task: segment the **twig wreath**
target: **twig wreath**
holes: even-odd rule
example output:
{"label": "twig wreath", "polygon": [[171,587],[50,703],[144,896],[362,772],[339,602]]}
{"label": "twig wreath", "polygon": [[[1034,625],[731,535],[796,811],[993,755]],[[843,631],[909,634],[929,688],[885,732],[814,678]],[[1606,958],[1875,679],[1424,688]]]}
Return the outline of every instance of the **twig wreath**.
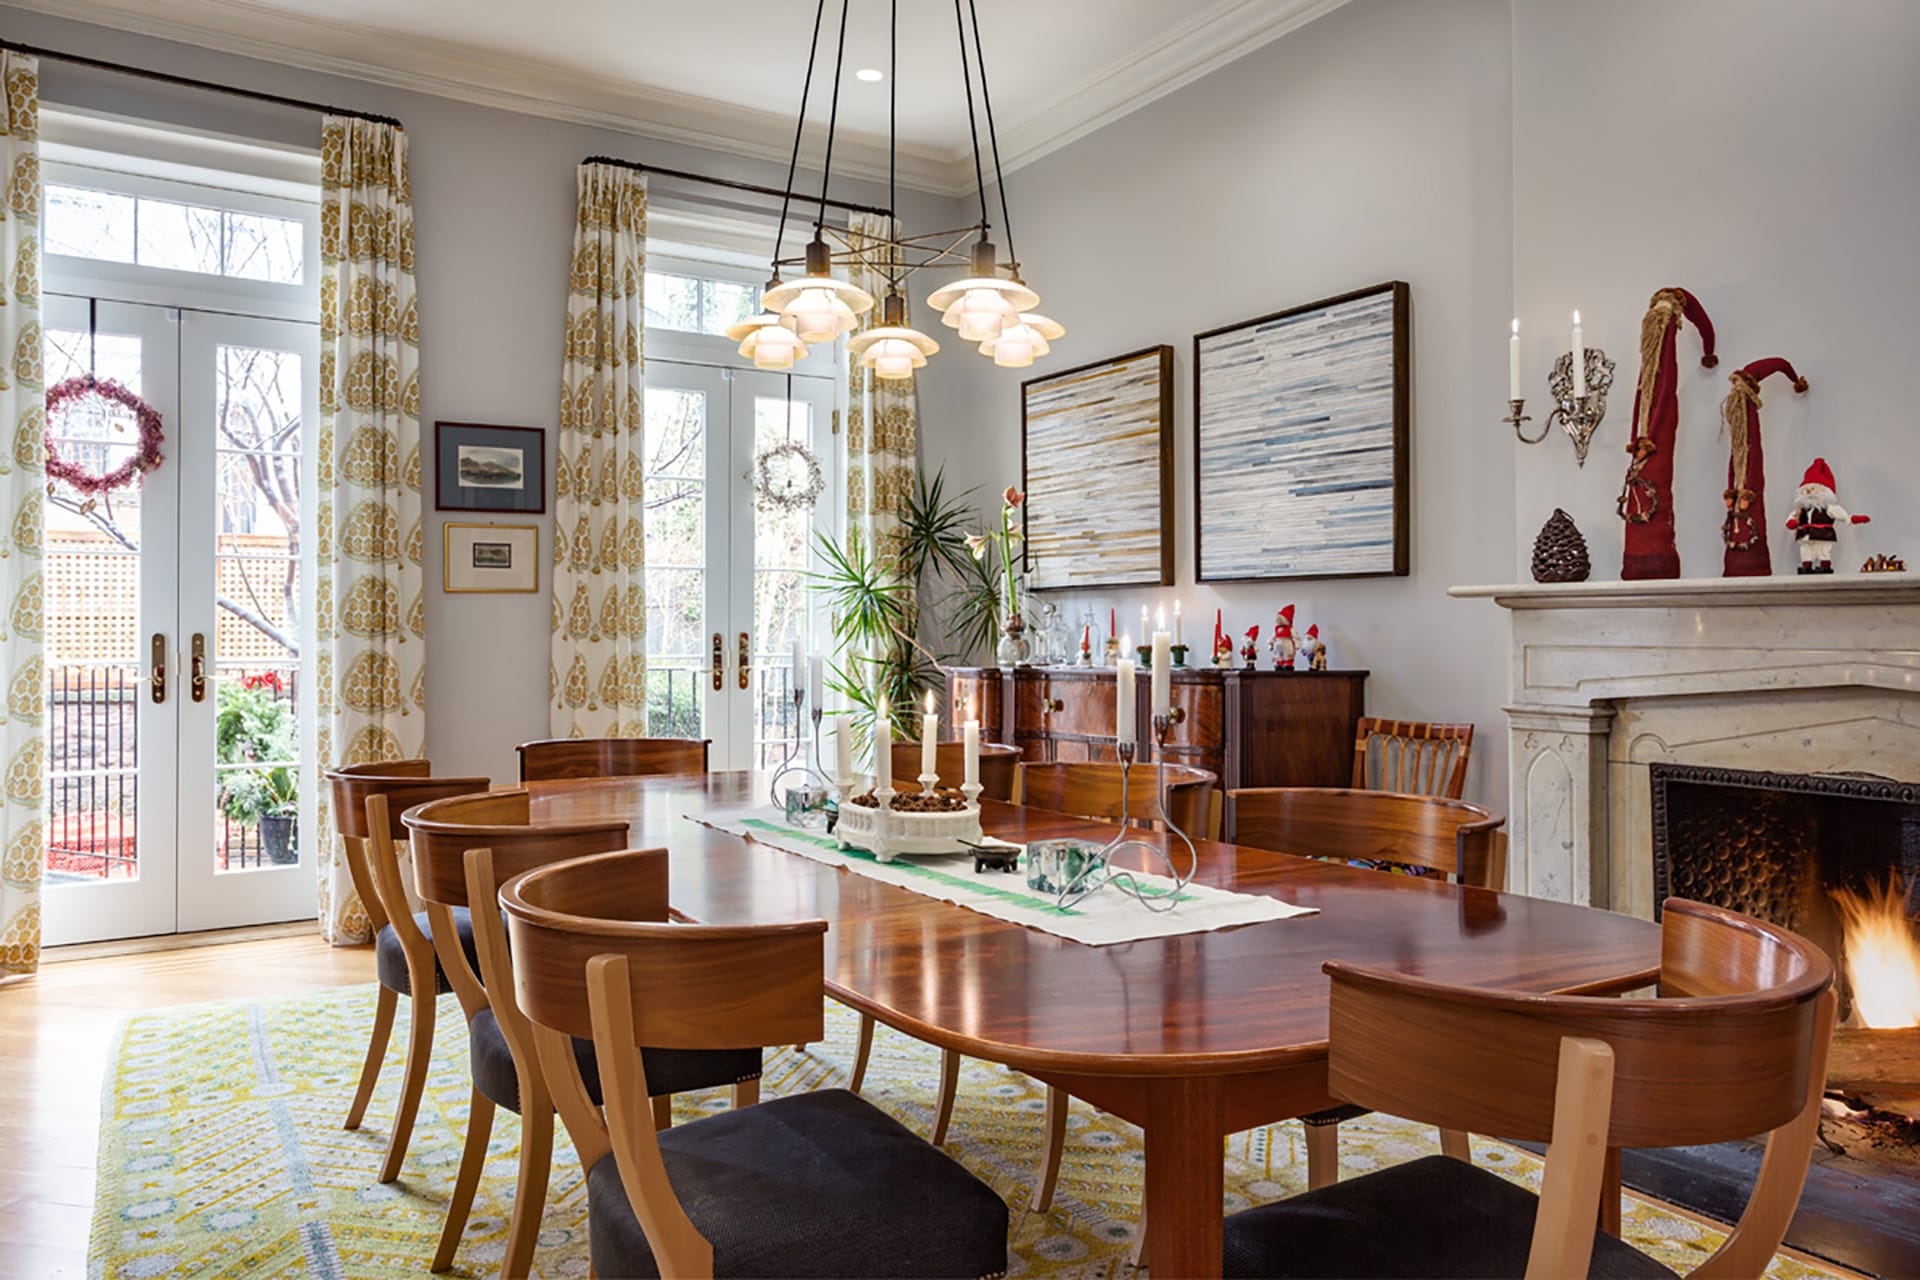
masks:
{"label": "twig wreath", "polygon": [[766,449],[756,457],[753,479],[753,488],[759,508],[785,512],[810,509],[824,488],[824,479],[821,467],[814,454],[801,443],[789,441]]}
{"label": "twig wreath", "polygon": [[[116,380],[99,378],[89,373],[62,380],[46,392],[47,425],[45,435],[46,471],[50,481],[63,481],[82,494],[92,496],[122,488],[161,465],[164,436],[161,415],[153,406]],[[132,412],[138,424],[138,443],[132,456],[113,470],[103,473],[94,473],[61,455],[55,439],[66,416],[92,406],[97,401]]]}

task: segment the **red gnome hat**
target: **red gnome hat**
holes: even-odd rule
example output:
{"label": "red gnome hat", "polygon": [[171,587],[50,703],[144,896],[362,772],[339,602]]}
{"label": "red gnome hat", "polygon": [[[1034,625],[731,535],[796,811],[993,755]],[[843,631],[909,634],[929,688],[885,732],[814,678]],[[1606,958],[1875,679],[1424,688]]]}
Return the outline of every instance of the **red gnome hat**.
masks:
{"label": "red gnome hat", "polygon": [[[1830,490],[1837,490],[1837,484],[1830,467],[1823,458],[1816,458],[1804,474],[1800,485],[1820,485]],[[1804,379],[1795,389],[1805,390]]]}
{"label": "red gnome hat", "polygon": [[1306,634],[1309,639],[1314,639],[1318,637],[1319,633],[1317,623],[1309,627]]}
{"label": "red gnome hat", "polygon": [[1285,625],[1288,630],[1291,630],[1295,615],[1295,605],[1289,603],[1279,611],[1280,618],[1284,620]]}
{"label": "red gnome hat", "polygon": [[[1723,404],[1723,420],[1731,445],[1727,486],[1723,496],[1727,508],[1722,534],[1725,543],[1724,576],[1771,576],[1765,507],[1765,475],[1759,417],[1760,404],[1759,384],[1775,373],[1789,378],[1796,393],[1805,393],[1808,384],[1785,358],[1771,357],[1752,362],[1730,374],[1731,388]],[[1817,460],[1803,483],[1811,483],[1816,471],[1825,472],[1830,485],[1832,477],[1822,460]]]}
{"label": "red gnome hat", "polygon": [[1674,456],[1678,418],[1677,332],[1683,319],[1699,329],[1704,349],[1702,367],[1711,368],[1717,365],[1712,324],[1697,299],[1685,289],[1670,286],[1654,293],[1642,324],[1640,347],[1641,363],[1629,446],[1630,463],[1616,509],[1626,522],[1622,577],[1628,580],[1679,578],[1681,570],[1675,539],[1673,496]]}

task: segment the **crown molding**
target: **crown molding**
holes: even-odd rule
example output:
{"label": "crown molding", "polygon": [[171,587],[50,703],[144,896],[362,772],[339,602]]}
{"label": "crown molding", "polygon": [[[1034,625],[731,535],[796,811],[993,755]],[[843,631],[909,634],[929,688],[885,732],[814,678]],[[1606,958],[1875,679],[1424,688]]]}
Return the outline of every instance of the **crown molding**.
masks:
{"label": "crown molding", "polygon": [[[12,7],[274,63],[500,109],[774,162],[790,158],[792,118],[461,45],[270,8],[253,0],[195,0],[201,20],[183,18],[181,0],[4,0]],[[1001,129],[1002,169],[1011,173],[1344,4],[1345,0],[1236,0],[1173,26],[1150,44],[1066,86],[1037,107],[1019,113]],[[943,196],[970,195],[975,188],[971,151],[902,145],[898,155],[900,185]],[[888,157],[885,137],[843,130],[836,142],[836,173],[884,183]]]}

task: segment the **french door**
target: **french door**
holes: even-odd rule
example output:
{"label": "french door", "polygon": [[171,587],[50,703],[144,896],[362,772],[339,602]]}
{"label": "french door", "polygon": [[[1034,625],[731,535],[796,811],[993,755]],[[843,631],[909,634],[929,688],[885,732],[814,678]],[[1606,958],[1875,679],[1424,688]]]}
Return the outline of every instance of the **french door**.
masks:
{"label": "french door", "polygon": [[[163,463],[135,485],[92,495],[60,482],[49,490],[45,546],[48,727],[46,941],[55,944],[298,919],[314,910],[315,725],[311,707],[313,564],[303,532],[312,528],[319,330],[313,324],[49,295],[45,304],[48,385],[91,369],[126,385],[159,411],[164,426]],[[62,417],[55,442],[63,455],[98,473],[124,462],[138,434],[127,416],[98,412]]]}
{"label": "french door", "polygon": [[[653,736],[709,737],[713,769],[776,767],[797,738],[790,665],[792,641],[800,638],[810,652],[824,649],[809,599],[808,578],[815,532],[831,530],[840,488],[833,410],[834,380],[649,358],[645,391],[649,726]],[[754,476],[761,459],[781,445],[801,445],[822,470],[823,491],[813,505],[787,509],[755,501]],[[807,478],[806,460],[789,451],[773,455],[766,468],[777,481]]]}

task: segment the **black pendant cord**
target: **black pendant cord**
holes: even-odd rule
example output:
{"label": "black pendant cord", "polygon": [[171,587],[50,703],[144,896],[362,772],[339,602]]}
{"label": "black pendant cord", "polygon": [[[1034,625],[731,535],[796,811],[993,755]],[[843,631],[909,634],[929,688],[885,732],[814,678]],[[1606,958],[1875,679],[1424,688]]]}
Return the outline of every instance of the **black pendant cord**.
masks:
{"label": "black pendant cord", "polygon": [[801,101],[797,114],[794,137],[787,176],[784,186],[779,224],[774,246],[772,276],[777,279],[779,275],[778,263],[793,194],[793,187],[803,137],[804,123],[811,87],[826,4],[826,0],[819,0],[809,51]]}
{"label": "black pendant cord", "polygon": [[174,86],[227,95],[277,106],[327,115],[345,116],[401,128],[401,122],[396,118],[351,108],[346,108],[179,75],[87,56],[68,53],[12,41],[0,40],[0,48],[26,55]]}
{"label": "black pendant cord", "polygon": [[850,0],[843,0],[830,104],[828,131],[823,167],[818,215],[815,226],[816,239],[823,234],[825,224],[828,192],[831,175],[831,166],[837,123],[837,113],[844,59],[844,51],[850,5]]}
{"label": "black pendant cord", "polygon": [[1006,241],[1009,270],[1018,278],[1018,256],[1015,248],[1007,197],[985,67],[983,46],[980,37],[975,0],[966,0],[972,24],[975,54],[978,59],[982,101],[992,153],[999,201],[1002,211],[1002,227]]}
{"label": "black pendant cord", "polygon": [[889,224],[891,244],[888,255],[887,279],[890,293],[898,291],[900,282],[900,225],[897,210],[897,99],[898,77],[897,51],[898,43],[898,0],[890,0],[889,83],[889,160],[888,203],[892,213]]}
{"label": "black pendant cord", "polygon": [[973,94],[971,84],[971,72],[967,54],[966,27],[961,0],[955,0],[954,4],[963,76],[963,85],[966,97],[970,133],[980,206],[981,228],[981,241],[987,241],[990,227]]}

